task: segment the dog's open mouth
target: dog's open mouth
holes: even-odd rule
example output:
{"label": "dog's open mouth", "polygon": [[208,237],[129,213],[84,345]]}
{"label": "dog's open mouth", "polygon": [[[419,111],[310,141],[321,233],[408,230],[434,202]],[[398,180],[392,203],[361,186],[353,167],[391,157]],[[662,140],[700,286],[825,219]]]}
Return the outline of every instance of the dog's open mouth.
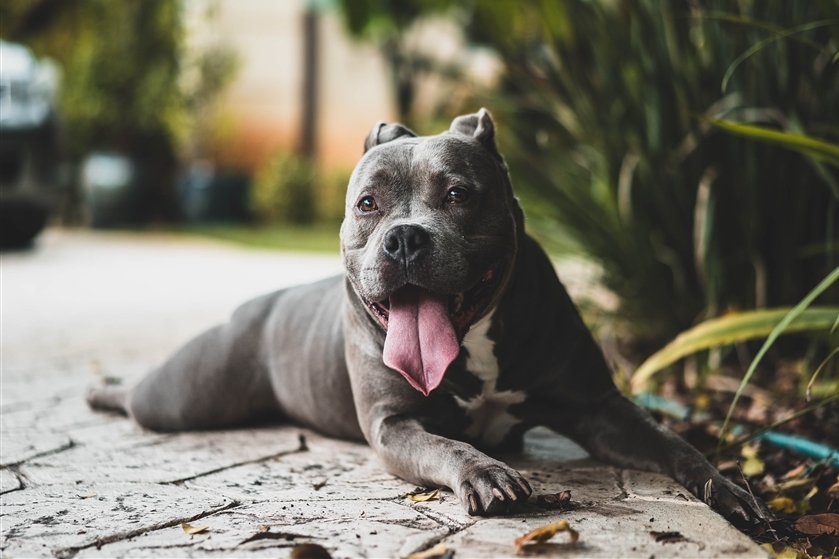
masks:
{"label": "dog's open mouth", "polygon": [[[449,318],[461,337],[474,317],[483,309],[492,297],[494,293],[496,274],[495,270],[489,270],[480,281],[467,291],[449,295],[441,295],[447,298]],[[367,302],[369,306],[382,325],[387,329],[389,325],[390,309],[393,296],[404,290],[423,289],[409,284],[399,289],[387,299],[377,302]]]}
{"label": "dog's open mouth", "polygon": [[438,293],[410,284],[404,286],[395,291],[385,300],[366,303],[387,331],[383,355],[384,363],[402,374],[414,388],[427,395],[440,384],[447,368],[460,352],[460,340],[473,320],[490,302],[495,292],[499,275],[497,270],[488,270],[480,281],[466,291],[455,294]]}

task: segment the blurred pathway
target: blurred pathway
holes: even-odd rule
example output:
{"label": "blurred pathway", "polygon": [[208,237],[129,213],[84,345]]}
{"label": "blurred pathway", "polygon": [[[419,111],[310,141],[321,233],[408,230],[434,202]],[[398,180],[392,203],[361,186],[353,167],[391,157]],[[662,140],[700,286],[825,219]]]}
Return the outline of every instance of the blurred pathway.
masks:
{"label": "blurred pathway", "polygon": [[[675,483],[660,476],[624,471],[591,462],[578,447],[545,431],[532,431],[524,454],[506,458],[533,483],[535,495],[570,490],[576,509],[564,512],[539,509],[533,497],[525,510],[515,516],[481,519],[467,516],[449,491],[438,500],[415,504],[403,496],[414,487],[385,473],[367,446],[324,438],[293,426],[202,433],[160,434],[144,431],[123,418],[89,412],[83,400],[84,388],[104,375],[134,380],[199,331],[226,319],[236,306],[253,296],[341,272],[339,257],[250,250],[220,243],[149,234],[47,231],[33,252],[5,253],[0,258],[2,295],[0,415],[0,557],[287,557],[292,547],[301,542],[319,543],[336,557],[402,557],[442,541],[460,557],[512,557],[514,539],[535,527],[565,517],[580,534],[580,541],[572,548],[563,533],[541,551],[565,557],[765,557],[762,551]],[[208,530],[188,536],[179,525],[185,520]],[[660,532],[679,532],[680,537],[656,538]],[[300,449],[299,434],[305,435],[308,450]]]}

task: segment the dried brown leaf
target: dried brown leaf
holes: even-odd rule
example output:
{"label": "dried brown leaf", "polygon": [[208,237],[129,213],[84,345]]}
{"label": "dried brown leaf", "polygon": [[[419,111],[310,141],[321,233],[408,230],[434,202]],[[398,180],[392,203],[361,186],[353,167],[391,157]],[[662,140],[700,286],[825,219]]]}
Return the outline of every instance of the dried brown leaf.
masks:
{"label": "dried brown leaf", "polygon": [[823,534],[839,536],[839,514],[835,513],[820,513],[822,514],[807,515],[801,517],[795,521],[795,528],[800,532],[810,535],[818,535]]}
{"label": "dried brown leaf", "polygon": [[794,479],[777,484],[776,489],[780,491],[786,491],[811,484],[815,481],[813,478],[797,478],[799,479]]}
{"label": "dried brown leaf", "polygon": [[419,492],[407,493],[406,496],[409,499],[415,502],[424,502],[432,500],[436,497],[439,491],[437,488],[429,492]]}
{"label": "dried brown leaf", "polygon": [[687,541],[687,538],[677,531],[667,531],[665,532],[651,531],[650,534],[654,538],[656,542],[663,543],[676,543],[680,542]]}
{"label": "dried brown leaf", "polygon": [[530,542],[540,543],[548,540],[558,533],[565,531],[569,532],[570,543],[575,544],[579,537],[579,533],[571,528],[566,520],[560,520],[540,527],[516,539],[514,543],[516,546],[516,554],[520,553],[523,547]]}
{"label": "dried brown leaf", "polygon": [[332,557],[326,549],[318,544],[308,543],[303,543],[295,546],[291,551],[289,555],[290,559],[332,559]]}
{"label": "dried brown leaf", "polygon": [[569,506],[571,497],[571,493],[568,489],[555,494],[546,494],[537,496],[537,506],[541,508],[550,510],[557,509],[563,509]]}
{"label": "dried brown leaf", "polygon": [[204,532],[208,530],[208,526],[199,527],[195,527],[186,522],[181,522],[180,525],[184,532],[190,535],[192,535]]}
{"label": "dried brown leaf", "polygon": [[804,472],[806,470],[807,464],[805,461],[798,466],[790,470],[781,477],[786,480],[800,477]]}
{"label": "dried brown leaf", "polygon": [[427,550],[411,554],[405,559],[435,559],[454,556],[454,550],[448,550],[444,543],[440,542],[431,548]]}

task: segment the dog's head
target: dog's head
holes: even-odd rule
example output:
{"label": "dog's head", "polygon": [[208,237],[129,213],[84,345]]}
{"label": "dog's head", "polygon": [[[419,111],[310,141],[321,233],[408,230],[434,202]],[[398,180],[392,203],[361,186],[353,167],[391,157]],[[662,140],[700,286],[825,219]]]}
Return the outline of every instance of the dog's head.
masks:
{"label": "dog's head", "polygon": [[494,308],[511,272],[523,226],[521,211],[513,195],[505,163],[495,144],[493,120],[484,108],[477,113],[456,118],[448,131],[435,136],[419,137],[403,125],[378,123],[365,141],[365,153],[349,180],[345,221],[341,227],[342,253],[349,281],[369,315],[387,331],[383,355],[385,364],[403,374],[414,387],[426,395],[439,385],[449,364],[457,357],[461,342],[469,327]]}

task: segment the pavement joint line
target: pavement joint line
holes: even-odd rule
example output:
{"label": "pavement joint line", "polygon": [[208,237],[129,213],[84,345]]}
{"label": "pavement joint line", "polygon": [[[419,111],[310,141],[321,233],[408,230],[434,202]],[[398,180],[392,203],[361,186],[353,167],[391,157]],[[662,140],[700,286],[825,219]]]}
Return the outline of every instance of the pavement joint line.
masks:
{"label": "pavement joint line", "polygon": [[161,482],[162,485],[169,485],[180,486],[189,481],[195,480],[205,476],[214,474],[238,467],[252,464],[256,464],[295,454],[310,451],[307,449],[298,448],[296,449],[282,452],[268,456],[236,463],[210,470],[191,476],[171,481]]}
{"label": "pavement joint line", "polygon": [[145,533],[150,533],[177,526],[185,522],[193,522],[216,514],[224,511],[238,507],[242,504],[236,501],[233,501],[228,504],[210,511],[206,511],[190,517],[172,520],[160,524],[149,528],[141,528],[130,532],[97,538],[94,542],[83,546],[63,548],[52,550],[53,555],[62,559],[71,559],[79,552],[85,549],[89,549],[94,547],[98,550],[106,545],[123,541],[139,536]]}
{"label": "pavement joint line", "polygon": [[67,437],[68,443],[58,448],[53,448],[40,453],[29,456],[22,460],[11,463],[2,464],[2,468],[6,469],[20,466],[27,462],[48,456],[61,453],[72,448],[82,446],[73,441],[71,437]]}
{"label": "pavement joint line", "polygon": [[431,520],[436,522],[449,530],[448,536],[453,535],[473,525],[475,523],[467,524],[462,524],[446,516],[439,513],[436,513],[428,507],[422,506],[408,506]]}
{"label": "pavement joint line", "polygon": [[433,538],[425,543],[419,548],[414,550],[411,554],[419,553],[428,550],[442,542],[456,533],[457,532],[449,532],[448,534],[442,535],[438,538]]}
{"label": "pavement joint line", "polygon": [[11,472],[19,482],[19,486],[15,488],[5,491],[0,492],[0,495],[4,495],[27,488],[27,483],[31,483],[29,479],[19,470],[19,465],[12,466],[4,466],[0,469],[5,469]]}

